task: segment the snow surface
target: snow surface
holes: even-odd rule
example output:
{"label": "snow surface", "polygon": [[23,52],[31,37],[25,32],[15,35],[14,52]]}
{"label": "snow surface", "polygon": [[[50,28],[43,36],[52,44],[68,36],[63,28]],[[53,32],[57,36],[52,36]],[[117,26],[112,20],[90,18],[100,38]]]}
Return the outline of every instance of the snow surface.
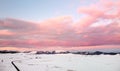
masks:
{"label": "snow surface", "polygon": [[12,60],[15,64],[20,70],[21,71],[120,71],[120,55],[91,55],[93,56],[89,55],[83,55],[67,54],[56,54],[50,55],[40,54],[42,55],[28,54],[21,53],[17,54],[0,54],[0,71],[17,71],[13,65],[11,64]]}

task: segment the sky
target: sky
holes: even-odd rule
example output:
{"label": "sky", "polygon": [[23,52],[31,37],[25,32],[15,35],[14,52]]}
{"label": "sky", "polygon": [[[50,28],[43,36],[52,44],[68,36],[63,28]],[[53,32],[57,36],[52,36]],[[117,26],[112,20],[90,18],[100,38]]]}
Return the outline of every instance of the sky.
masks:
{"label": "sky", "polygon": [[94,50],[115,51],[120,51],[120,6],[120,0],[0,0],[0,50],[19,50],[23,51],[28,50],[59,50],[57,51],[66,50],[89,50],[94,51]]}

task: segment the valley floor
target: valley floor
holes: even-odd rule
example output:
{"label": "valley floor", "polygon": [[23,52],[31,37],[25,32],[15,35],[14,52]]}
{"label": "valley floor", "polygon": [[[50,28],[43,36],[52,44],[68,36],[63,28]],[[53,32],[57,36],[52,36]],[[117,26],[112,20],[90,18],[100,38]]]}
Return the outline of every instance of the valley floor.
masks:
{"label": "valley floor", "polygon": [[17,71],[15,67],[13,66],[11,62],[13,61],[14,63],[20,71],[120,71],[120,55],[91,55],[93,56],[89,55],[83,55],[67,54],[59,54],[47,55],[43,54],[39,55],[31,54],[20,53],[16,54],[0,54],[0,71]]}

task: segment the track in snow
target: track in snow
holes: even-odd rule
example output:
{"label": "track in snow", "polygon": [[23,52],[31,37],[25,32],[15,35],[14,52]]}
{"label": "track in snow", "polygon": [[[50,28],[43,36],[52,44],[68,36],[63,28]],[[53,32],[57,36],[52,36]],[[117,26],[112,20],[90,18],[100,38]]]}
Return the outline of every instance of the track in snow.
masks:
{"label": "track in snow", "polygon": [[12,62],[11,62],[14,67],[15,67],[17,71],[21,71],[20,70],[15,64],[13,60]]}

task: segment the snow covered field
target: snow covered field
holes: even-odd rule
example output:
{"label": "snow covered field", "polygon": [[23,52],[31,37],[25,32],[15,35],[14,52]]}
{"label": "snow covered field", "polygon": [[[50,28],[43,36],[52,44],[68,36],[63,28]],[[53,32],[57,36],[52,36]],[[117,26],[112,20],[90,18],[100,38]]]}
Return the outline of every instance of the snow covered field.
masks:
{"label": "snow covered field", "polygon": [[27,54],[23,53],[20,53],[16,54],[0,54],[0,71],[17,71],[15,67],[13,66],[11,62],[13,61],[16,66],[17,66],[20,71],[120,71],[120,55],[92,55],[94,56],[87,55],[83,55],[67,54],[61,54],[49,55],[41,54],[43,55]]}

